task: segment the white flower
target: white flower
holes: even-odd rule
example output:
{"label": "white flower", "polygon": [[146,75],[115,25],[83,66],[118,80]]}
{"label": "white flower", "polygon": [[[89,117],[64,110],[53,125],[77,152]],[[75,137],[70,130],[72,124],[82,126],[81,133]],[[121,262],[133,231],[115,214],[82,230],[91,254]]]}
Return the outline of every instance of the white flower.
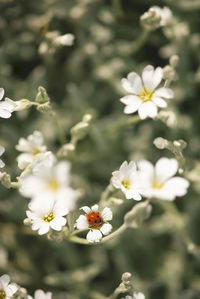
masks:
{"label": "white flower", "polygon": [[144,68],[142,74],[142,78],[134,72],[129,73],[127,77],[122,79],[122,85],[125,90],[130,94],[121,98],[120,101],[126,105],[124,109],[124,113],[129,114],[136,112],[138,109],[138,113],[141,119],[145,119],[145,118],[149,117],[153,118],[157,116],[157,107],[165,108],[168,105],[164,99],[168,99],[173,98],[173,92],[171,89],[162,87],[156,90],[162,79],[163,75],[163,71],[161,67],[157,67],[155,70],[153,66],[149,65]]}
{"label": "white flower", "polygon": [[87,215],[80,215],[78,219],[77,218],[76,223],[75,225],[77,229],[82,230],[86,229],[90,229],[86,237],[88,241],[89,242],[93,243],[94,242],[100,242],[101,239],[103,235],[107,235],[111,232],[112,228],[111,224],[106,222],[112,220],[112,216],[113,216],[112,212],[109,207],[104,208],[102,212],[99,212],[99,208],[97,204],[89,208],[87,205],[79,209],[83,210],[86,214]]}
{"label": "white flower", "polygon": [[168,24],[170,21],[172,17],[172,13],[170,9],[168,7],[164,7],[162,8],[158,6],[152,6],[151,8],[155,10],[156,14],[161,18],[160,22],[160,26],[164,26]]}
{"label": "white flower", "polygon": [[44,154],[46,151],[46,147],[47,146],[43,145],[43,137],[40,131],[34,131],[33,134],[28,136],[27,139],[23,138],[21,138],[20,137],[19,142],[16,146],[16,149],[19,151],[23,152],[23,154],[20,154],[17,158],[18,166],[20,169],[24,169],[25,168],[30,164],[31,164],[38,159],[37,158],[41,157],[41,154]]}
{"label": "white flower", "polygon": [[[3,146],[0,146],[0,156],[2,156],[3,152],[4,154],[5,148]],[[5,164],[0,158],[0,168],[2,168],[6,165]]]}
{"label": "white flower", "polygon": [[35,165],[32,170],[32,173],[21,177],[19,181],[20,183],[20,191],[22,195],[26,197],[30,197],[32,200],[39,199],[43,200],[43,197],[51,197],[57,200],[65,200],[69,211],[73,210],[75,206],[78,195],[76,191],[69,186],[71,176],[70,175],[70,166],[69,162],[63,161],[56,164],[56,161],[53,155],[46,155],[45,159],[43,159],[37,163]]}
{"label": "white flower", "polygon": [[69,46],[73,45],[74,41],[74,37],[75,38],[73,34],[67,33],[69,34],[66,34],[59,36],[54,39],[55,44],[65,46]]}
{"label": "white flower", "polygon": [[13,294],[17,291],[18,288],[16,284],[14,283],[9,284],[10,280],[10,276],[5,274],[0,277],[0,298],[3,299],[7,299],[11,298]]}
{"label": "white flower", "polygon": [[189,182],[185,179],[180,177],[174,176],[178,169],[178,163],[176,159],[160,158],[156,163],[155,167],[148,161],[143,160],[138,162],[138,166],[140,170],[144,175],[146,187],[142,190],[142,194],[147,197],[153,197],[161,199],[170,201],[174,200],[176,196],[184,196],[186,193],[189,186]]}
{"label": "white flower", "polygon": [[55,200],[51,197],[47,196],[43,196],[43,198],[38,198],[33,201],[29,204],[29,209],[26,213],[28,218],[31,222],[32,226],[32,230],[38,230],[38,234],[41,235],[46,234],[50,229],[50,228],[57,231],[61,231],[63,225],[64,226],[65,225],[67,221],[65,217],[69,212],[68,207],[66,204],[66,200]]}
{"label": "white flower", "polygon": [[133,294],[133,298],[132,296],[126,296],[125,299],[145,299],[145,297],[143,293],[139,292],[138,293],[134,292]]}
{"label": "white flower", "polygon": [[6,97],[4,101],[1,101],[4,95],[4,89],[2,88],[0,88],[0,117],[5,118],[10,118],[12,113],[14,110],[15,106],[12,100],[11,100],[7,98]]}
{"label": "white flower", "polygon": [[[52,293],[49,292],[45,293],[43,292],[45,291],[43,291],[39,289],[40,290],[36,290],[34,294],[34,299],[51,299],[52,297]],[[28,295],[26,298],[27,299],[33,299],[33,297]]]}
{"label": "white flower", "polygon": [[135,163],[132,161],[128,164],[126,160],[120,167],[120,169],[112,173],[113,177],[112,177],[111,181],[114,187],[122,190],[128,200],[132,198],[138,201],[141,200],[140,190],[141,188],[141,182],[140,173],[137,171]]}

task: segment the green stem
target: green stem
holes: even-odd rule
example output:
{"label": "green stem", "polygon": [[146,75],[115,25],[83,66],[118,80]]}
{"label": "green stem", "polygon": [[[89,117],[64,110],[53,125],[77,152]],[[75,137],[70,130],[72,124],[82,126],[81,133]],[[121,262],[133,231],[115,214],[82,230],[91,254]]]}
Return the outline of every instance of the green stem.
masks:
{"label": "green stem", "polygon": [[132,55],[139,51],[143,46],[146,42],[149,36],[150,32],[150,31],[143,29],[142,33],[141,33],[137,39],[130,44],[130,53],[128,54],[132,54]]}

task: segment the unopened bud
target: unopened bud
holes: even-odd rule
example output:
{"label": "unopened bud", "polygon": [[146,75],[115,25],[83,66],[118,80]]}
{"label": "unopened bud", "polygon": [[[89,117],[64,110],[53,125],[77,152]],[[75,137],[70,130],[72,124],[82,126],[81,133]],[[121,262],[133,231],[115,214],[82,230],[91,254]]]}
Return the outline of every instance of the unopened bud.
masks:
{"label": "unopened bud", "polygon": [[145,29],[149,31],[154,30],[159,27],[160,27],[161,17],[157,14],[155,9],[153,8],[151,8],[141,16],[140,19],[141,24]]}
{"label": "unopened bud", "polygon": [[159,149],[165,149],[167,147],[168,143],[169,142],[165,139],[161,137],[156,137],[158,138],[154,139],[153,144]]}
{"label": "unopened bud", "polygon": [[171,81],[175,81],[177,79],[177,75],[175,70],[174,67],[170,66],[172,65],[168,65],[164,67],[163,70],[163,79],[166,80]]}
{"label": "unopened bud", "polygon": [[173,55],[171,56],[169,61],[171,66],[175,68],[176,67],[178,66],[180,59],[178,55]]}
{"label": "unopened bud", "polygon": [[29,100],[25,99],[20,99],[22,100],[15,101],[14,104],[16,105],[14,109],[14,111],[20,111],[25,110],[31,107],[32,105],[32,104]]}
{"label": "unopened bud", "polygon": [[41,86],[38,88],[38,93],[37,93],[35,101],[40,104],[43,104],[50,101],[50,100],[48,96],[45,88]]}
{"label": "unopened bud", "polygon": [[73,142],[77,143],[75,142],[78,140],[80,140],[84,138],[88,133],[90,125],[90,123],[92,119],[92,115],[88,114],[87,114],[83,117],[82,121],[77,124],[73,127],[72,128],[70,132],[71,132]]}
{"label": "unopened bud", "polygon": [[49,114],[53,115],[52,107],[51,106],[50,102],[46,102],[46,103],[38,105],[36,109],[40,112],[44,114]]}
{"label": "unopened bud", "polygon": [[1,173],[1,182],[3,186],[9,189],[10,187],[11,189],[11,179],[10,175],[5,172]]}
{"label": "unopened bud", "polygon": [[124,273],[123,273],[122,277],[122,281],[129,281],[129,280],[131,277],[132,276],[130,272],[126,272]]}

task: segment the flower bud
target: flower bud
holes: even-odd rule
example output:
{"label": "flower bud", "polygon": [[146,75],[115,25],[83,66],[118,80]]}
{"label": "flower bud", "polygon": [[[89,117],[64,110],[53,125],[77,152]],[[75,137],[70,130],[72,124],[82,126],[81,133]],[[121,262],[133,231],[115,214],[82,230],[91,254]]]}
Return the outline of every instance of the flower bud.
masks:
{"label": "flower bud", "polygon": [[73,127],[72,128],[70,132],[71,132],[73,142],[75,143],[79,140],[83,139],[88,133],[90,125],[90,123],[92,119],[92,115],[91,114],[87,114],[83,117],[82,121],[77,124]]}
{"label": "flower bud", "polygon": [[37,96],[36,94],[36,98],[35,101],[40,104],[43,104],[50,101],[49,97],[48,96],[45,88],[41,86],[39,86]]}
{"label": "flower bud", "polygon": [[141,24],[145,29],[149,31],[154,30],[159,27],[160,27],[161,17],[157,14],[155,9],[153,8],[151,8],[141,16],[140,19]]}
{"label": "flower bud", "polygon": [[181,58],[177,55],[173,55],[171,56],[169,61],[171,66],[175,68],[176,67],[178,66],[180,59]]}
{"label": "flower bud", "polygon": [[161,137],[157,137],[159,138],[155,138],[153,142],[154,145],[159,149],[165,149],[167,147],[168,143],[169,142],[165,139]]}
{"label": "flower bud", "polygon": [[152,206],[147,202],[143,202],[135,205],[132,209],[132,210],[127,213],[124,218],[124,223],[125,223],[127,227],[136,228],[140,226],[150,215],[152,210]]}
{"label": "flower bud", "polygon": [[44,114],[50,114],[54,115],[53,114],[52,108],[50,102],[45,102],[47,103],[41,104],[39,106],[38,105],[36,109],[40,112]]}
{"label": "flower bud", "polygon": [[9,189],[10,187],[11,189],[11,179],[10,175],[5,172],[1,173],[1,182],[3,186]]}

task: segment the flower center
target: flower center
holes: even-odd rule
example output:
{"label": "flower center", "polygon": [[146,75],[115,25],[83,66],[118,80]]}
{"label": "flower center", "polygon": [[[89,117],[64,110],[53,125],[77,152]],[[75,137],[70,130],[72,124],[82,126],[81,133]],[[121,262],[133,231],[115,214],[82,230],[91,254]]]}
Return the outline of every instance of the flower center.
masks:
{"label": "flower center", "polygon": [[34,148],[33,151],[33,155],[37,155],[38,154],[42,152],[37,148]]}
{"label": "flower center", "polygon": [[99,212],[92,212],[87,215],[87,220],[89,224],[89,226],[95,228],[101,226],[103,224],[103,220],[102,217]]}
{"label": "flower center", "polygon": [[122,179],[121,183],[125,188],[129,190],[130,189],[130,185],[129,181],[123,180]]}
{"label": "flower center", "polygon": [[51,191],[57,191],[59,187],[59,185],[56,179],[50,179],[48,183],[48,186]]}
{"label": "flower center", "polygon": [[140,97],[142,101],[146,102],[151,101],[151,100],[153,96],[153,92],[149,91],[145,89],[144,89],[142,93],[138,95],[140,96],[138,97]]}
{"label": "flower center", "polygon": [[152,184],[153,189],[158,189],[158,190],[162,188],[163,187],[163,183],[160,183],[156,181],[155,180]]}
{"label": "flower center", "polygon": [[2,288],[0,291],[0,299],[2,299],[6,298],[6,294],[4,290]]}
{"label": "flower center", "polygon": [[54,213],[52,212],[50,213],[46,216],[43,217],[43,221],[46,222],[51,222],[55,217]]}

